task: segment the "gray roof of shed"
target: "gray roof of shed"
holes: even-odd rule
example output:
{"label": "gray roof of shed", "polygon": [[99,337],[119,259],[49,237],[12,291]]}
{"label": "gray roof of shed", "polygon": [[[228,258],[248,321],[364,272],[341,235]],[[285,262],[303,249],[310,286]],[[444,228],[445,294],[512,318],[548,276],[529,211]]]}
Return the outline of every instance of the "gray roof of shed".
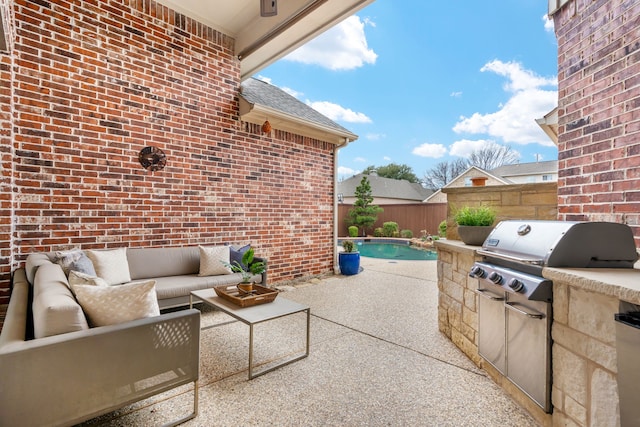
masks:
{"label": "gray roof of shed", "polygon": [[[424,187],[417,183],[411,183],[405,180],[399,180],[372,175],[367,175],[372,191],[373,198],[385,198],[422,201],[434,192]],[[337,188],[337,192],[342,194],[346,197],[353,197],[355,194],[355,190],[360,184],[364,174],[358,174],[338,183]]]}
{"label": "gray roof of shed", "polygon": [[558,173],[558,160],[552,160],[550,161],[546,161],[526,163],[520,163],[501,166],[490,171],[494,175],[500,176],[506,178],[511,176],[530,175],[549,173]]}

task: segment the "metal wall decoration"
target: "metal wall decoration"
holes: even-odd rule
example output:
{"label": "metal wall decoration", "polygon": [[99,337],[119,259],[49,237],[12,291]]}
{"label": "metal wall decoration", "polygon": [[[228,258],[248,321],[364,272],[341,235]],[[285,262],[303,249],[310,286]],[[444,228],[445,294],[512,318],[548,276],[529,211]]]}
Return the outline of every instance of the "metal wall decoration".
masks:
{"label": "metal wall decoration", "polygon": [[139,153],[138,159],[141,165],[147,170],[152,171],[156,171],[161,170],[165,167],[166,163],[166,156],[164,152],[160,149],[156,147],[151,146],[147,146],[142,149]]}

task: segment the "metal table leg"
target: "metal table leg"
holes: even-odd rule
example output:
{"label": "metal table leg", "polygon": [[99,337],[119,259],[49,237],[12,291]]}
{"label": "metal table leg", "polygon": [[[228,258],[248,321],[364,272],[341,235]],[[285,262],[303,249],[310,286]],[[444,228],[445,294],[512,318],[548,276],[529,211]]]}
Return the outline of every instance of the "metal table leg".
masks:
{"label": "metal table leg", "polygon": [[249,351],[249,361],[248,376],[249,380],[265,374],[278,368],[302,359],[308,357],[310,350],[310,307],[300,312],[306,311],[306,338],[305,351],[303,354],[285,359],[280,363],[263,370],[253,373],[253,347],[254,333],[253,324],[250,324]]}

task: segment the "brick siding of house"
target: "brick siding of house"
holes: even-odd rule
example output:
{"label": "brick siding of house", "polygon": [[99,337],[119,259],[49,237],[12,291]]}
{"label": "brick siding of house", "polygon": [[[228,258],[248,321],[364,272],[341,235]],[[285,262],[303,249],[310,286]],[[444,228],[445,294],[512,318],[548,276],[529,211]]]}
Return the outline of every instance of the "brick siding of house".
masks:
{"label": "brick siding of house", "polygon": [[12,169],[12,147],[11,143],[12,137],[11,104],[11,77],[12,63],[10,55],[0,53],[0,305],[8,302],[11,271],[13,266],[12,247],[12,193],[11,189]]}
{"label": "brick siding of house", "polygon": [[630,224],[640,247],[640,2],[615,0],[573,0],[553,16],[558,41],[559,121],[559,166],[558,195],[559,219],[566,220],[613,221]]}
{"label": "brick siding of house", "polygon": [[[233,54],[233,39],[150,0],[86,1],[14,1],[16,40],[14,51],[15,75],[8,79],[7,55],[1,57],[0,115],[2,170],[0,185],[2,257],[0,267],[0,303],[7,303],[10,273],[29,253],[75,247],[90,248],[171,246],[252,242],[258,255],[268,257],[270,283],[333,271],[333,195],[334,145],[276,130],[264,136],[258,126],[241,122],[238,114],[239,64]],[[138,152],[146,146],[155,146],[166,152],[167,165],[162,171],[148,172],[138,162]],[[14,89],[13,106],[7,93]]]}

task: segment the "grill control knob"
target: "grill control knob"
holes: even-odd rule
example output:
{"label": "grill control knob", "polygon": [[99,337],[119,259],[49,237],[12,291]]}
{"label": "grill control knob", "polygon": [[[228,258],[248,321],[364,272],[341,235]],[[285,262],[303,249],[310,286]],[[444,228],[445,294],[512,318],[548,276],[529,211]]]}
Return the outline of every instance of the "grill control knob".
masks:
{"label": "grill control knob", "polygon": [[485,277],[486,273],[481,267],[477,266],[473,266],[469,274],[470,277],[478,278],[482,278]]}
{"label": "grill control knob", "polygon": [[510,288],[516,292],[523,292],[524,290],[524,283],[516,278],[511,278],[513,279],[509,280],[508,285]]}
{"label": "grill control knob", "polygon": [[496,272],[493,272],[489,274],[488,279],[492,282],[496,284],[500,284],[502,281],[502,276]]}

